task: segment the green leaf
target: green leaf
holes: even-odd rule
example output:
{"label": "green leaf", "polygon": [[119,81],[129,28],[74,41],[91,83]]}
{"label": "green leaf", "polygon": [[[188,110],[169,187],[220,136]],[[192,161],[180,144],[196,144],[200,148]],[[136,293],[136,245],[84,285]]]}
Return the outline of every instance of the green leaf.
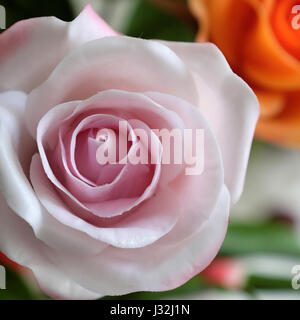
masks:
{"label": "green leaf", "polygon": [[0,300],[28,300],[45,299],[46,297],[41,293],[33,292],[25,283],[21,275],[8,268],[6,268],[6,289],[0,289]]}
{"label": "green leaf", "polygon": [[292,290],[291,285],[291,279],[269,278],[255,275],[251,275],[248,280],[247,286],[246,290],[250,291],[256,289],[288,289]]}
{"label": "green leaf", "polygon": [[291,227],[287,225],[278,223],[279,222],[266,221],[268,222],[246,223],[248,224],[232,223],[229,225],[228,232],[220,252],[221,255],[244,255],[254,253],[273,253],[290,255],[300,257],[300,249],[299,240]]}

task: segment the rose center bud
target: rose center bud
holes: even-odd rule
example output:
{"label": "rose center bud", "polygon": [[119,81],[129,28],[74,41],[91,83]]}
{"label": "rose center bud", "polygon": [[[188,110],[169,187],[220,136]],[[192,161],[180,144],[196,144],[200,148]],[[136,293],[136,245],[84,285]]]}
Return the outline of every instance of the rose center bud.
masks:
{"label": "rose center bud", "polygon": [[108,138],[108,134],[107,133],[103,133],[101,129],[100,132],[99,130],[96,136],[96,141],[101,142],[99,143],[103,143],[106,142]]}
{"label": "rose center bud", "polygon": [[112,164],[116,164],[117,162],[117,139],[115,131],[111,129],[108,129],[104,128],[106,129],[101,129],[97,132],[95,140],[99,143],[99,145],[96,152],[96,161],[101,165]]}

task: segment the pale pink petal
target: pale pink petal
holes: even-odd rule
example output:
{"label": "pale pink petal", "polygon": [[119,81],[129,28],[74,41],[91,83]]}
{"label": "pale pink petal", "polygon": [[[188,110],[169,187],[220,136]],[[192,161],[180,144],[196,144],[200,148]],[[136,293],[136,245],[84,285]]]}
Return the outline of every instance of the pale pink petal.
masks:
{"label": "pale pink petal", "polygon": [[[59,190],[64,199],[69,198],[68,204],[73,200],[73,205],[74,213],[83,218],[86,216],[87,221],[97,221],[85,211],[90,211],[100,217],[111,217],[122,214],[124,211],[128,211],[150,197],[153,193],[157,184],[160,173],[160,168],[151,169],[152,165],[135,165],[127,164],[113,182],[104,186],[93,187],[80,180],[75,178],[71,173],[66,162],[66,155],[62,154],[62,161],[60,154],[56,154],[52,149],[57,146],[53,141],[58,141],[55,132],[57,136],[57,127],[52,123],[58,124],[62,116],[66,115],[73,110],[75,103],[67,103],[52,110],[43,118],[39,125],[38,132],[38,144],[41,157],[43,164],[48,177]],[[134,187],[130,188],[126,187],[131,181],[135,181]],[[81,123],[82,125],[86,122],[90,124],[89,120],[93,116],[84,119]],[[105,118],[103,114],[98,121]],[[116,112],[119,105],[115,105]],[[57,119],[55,116],[55,109],[57,112]],[[136,103],[140,109],[141,105]],[[74,122],[72,118],[69,121]],[[143,125],[139,122],[139,126]],[[109,105],[105,104],[106,108]]]}
{"label": "pale pink petal", "polygon": [[169,232],[174,226],[178,220],[179,215],[183,213],[184,207],[178,204],[176,192],[168,188],[157,190],[157,194],[141,206],[137,207],[131,214],[116,222],[110,227],[97,227],[76,216],[71,210],[69,206],[59,197],[50,181],[44,172],[41,161],[37,154],[33,159],[31,167],[31,179],[36,193],[43,206],[47,209],[50,214],[64,225],[86,233],[93,238],[120,248],[133,248],[142,247],[154,242]]}
{"label": "pale pink petal", "polygon": [[[78,199],[89,207],[88,202],[99,202],[114,199],[137,197],[139,197],[144,190],[151,182],[153,175],[153,170],[151,165],[146,164],[132,165],[129,163],[125,165],[112,182],[102,186],[90,186],[83,181],[75,178],[71,172],[74,172],[74,165],[69,160],[75,152],[76,137],[79,131],[99,126],[99,127],[119,129],[118,128],[119,121],[123,119],[113,117],[112,115],[100,114],[98,113],[83,119],[72,133],[72,129],[69,127],[60,132],[60,144],[59,148],[62,154],[63,167],[59,168],[57,173],[64,176],[60,180],[69,191]],[[49,160],[50,164],[61,162],[61,160],[56,157],[52,160],[50,155]],[[124,188],[133,179],[137,183],[131,188]],[[99,172],[104,168],[98,164],[98,166],[94,167],[95,173]],[[85,166],[89,161],[89,157],[85,156]],[[96,160],[96,152],[90,156]],[[71,139],[66,138],[68,131]],[[143,178],[138,184],[139,176]],[[45,136],[45,144],[47,144],[47,136]],[[64,144],[61,140],[67,140]],[[129,154],[133,152],[130,148]],[[109,163],[108,167],[113,166]],[[148,127],[148,133],[151,131]],[[83,140],[82,143],[87,144]]]}
{"label": "pale pink petal", "polygon": [[168,46],[181,58],[194,74],[199,94],[199,100],[198,107],[211,126],[216,136],[221,149],[224,163],[225,177],[226,184],[231,194],[231,199],[233,204],[237,202],[242,192],[252,139],[259,113],[259,109],[257,99],[252,91],[245,82],[232,72],[222,53],[212,44],[195,44],[168,42],[162,42]]}
{"label": "pale pink petal", "polygon": [[38,282],[39,287],[49,296],[59,299],[96,299],[101,297],[101,294],[89,291],[70,279],[70,277],[54,264],[51,261],[48,256],[53,254],[52,249],[48,248],[43,242],[36,238],[30,226],[6,205],[6,201],[0,193],[0,214],[1,218],[0,231],[0,250],[9,258],[19,264],[32,270]]}
{"label": "pale pink petal", "polygon": [[[200,176],[185,176],[184,171],[180,179],[174,180],[174,191],[177,195],[178,200],[182,203],[174,214],[176,215],[180,212],[187,212],[181,222],[183,232],[178,235],[178,240],[186,236],[186,233],[190,233],[209,217],[212,210],[219,195],[223,182],[223,169],[220,154],[214,137],[198,109],[178,98],[167,95],[157,94],[148,94],[161,104],[159,105],[155,101],[145,97],[144,95],[111,90],[112,91],[103,92],[88,100],[81,103],[73,112],[74,114],[95,109],[96,105],[102,112],[113,113],[145,120],[151,126],[159,125],[159,127],[170,128],[173,119],[175,125],[182,126],[181,122],[175,122],[178,116],[176,112],[180,113],[184,112],[183,118],[188,127],[194,129],[203,129],[205,133],[205,166],[203,171]],[[38,136],[38,140],[40,152],[48,176],[54,184],[66,193],[68,192],[57,180],[53,174],[45,156],[43,147],[40,141],[44,134],[43,132],[48,132],[52,130],[51,124],[58,121],[52,121],[52,114],[55,118],[55,108],[44,117],[40,123]],[[80,212],[72,211],[85,220],[95,223],[89,215],[85,212]],[[67,223],[72,223],[73,217],[71,213],[65,213],[70,216]],[[48,211],[55,215],[54,209],[48,209]],[[61,219],[62,213],[56,218]],[[58,106],[58,110],[62,110]],[[182,169],[177,174],[183,171]]]}
{"label": "pale pink petal", "polygon": [[0,91],[7,90],[19,90],[29,92],[46,80],[49,75],[55,67],[72,49],[77,47],[86,42],[108,36],[117,35],[94,11],[89,4],[76,19],[70,23],[62,21],[54,17],[46,17],[29,19],[18,22],[10,28],[0,35]]}
{"label": "pale pink petal", "polygon": [[197,103],[198,99],[195,84],[190,73],[182,61],[167,47],[157,42],[127,37],[107,37],[84,44],[76,49],[61,62],[46,81],[29,95],[27,106],[27,126],[34,137],[38,122],[47,111],[54,106],[72,100],[83,100],[101,91],[109,89],[117,89],[137,92],[156,91],[176,95],[192,103]]}
{"label": "pale pink petal", "polygon": [[27,129],[23,120],[24,118],[27,95],[22,92],[16,91],[9,91],[0,93],[0,126],[3,126],[3,129],[8,131],[15,151],[25,174],[29,173],[29,167],[32,155],[36,149],[36,145],[29,133]]}
{"label": "pale pink petal", "polygon": [[[195,107],[179,98],[163,94],[150,92],[145,94],[153,100],[168,109],[176,113],[181,116],[187,128],[194,130],[197,129],[202,129],[204,134],[204,148],[197,157],[197,160],[203,156],[203,162],[204,166],[202,171],[195,170],[194,173],[200,174],[187,175],[185,170],[169,185],[177,194],[178,199],[183,203],[185,215],[181,216],[178,222],[168,237],[173,239],[174,242],[181,241],[189,235],[191,236],[211,214],[216,204],[217,200],[222,192],[224,183],[224,172],[221,153],[219,149],[218,144],[214,135],[211,130],[209,125],[203,117],[200,111]],[[166,165],[166,170],[169,168]]]}
{"label": "pale pink petal", "polygon": [[[104,114],[112,114],[116,116],[124,118],[125,120],[134,119],[138,119],[146,124],[150,129],[165,129],[170,131],[176,129],[183,131],[185,127],[184,123],[179,115],[170,108],[166,108],[163,104],[160,104],[149,98],[146,94],[122,91],[120,90],[107,90],[97,94],[89,99],[85,100],[74,109],[72,116],[82,113],[83,111],[88,112],[99,110]],[[181,164],[171,163],[167,166],[161,165],[165,168],[160,179],[160,184],[166,184],[175,179],[183,170],[185,166]],[[183,101],[181,112],[184,110],[186,102],[180,99],[176,103],[180,105],[179,101]],[[49,114],[48,114],[42,119],[41,124],[47,119]],[[199,119],[200,114],[198,111],[197,115],[197,119]],[[187,108],[191,108],[190,103]]]}
{"label": "pale pink petal", "polygon": [[[25,155],[30,149],[30,145],[31,137],[25,129],[20,123],[22,116],[22,102],[23,94],[12,92],[10,93],[0,94],[0,110],[1,116],[4,121],[0,121],[0,165],[1,187],[1,193],[10,208],[30,225],[34,231],[36,236],[47,243],[48,245],[61,250],[68,250],[76,254],[99,253],[105,246],[103,243],[96,241],[85,234],[61,224],[44,210],[41,206],[30,184],[18,158],[18,153],[24,151]],[[11,109],[5,109],[3,105],[10,106],[4,103],[4,97],[10,97]],[[14,114],[16,110],[20,111],[20,117]],[[31,154],[27,154],[26,161],[30,155]],[[74,238],[78,239],[74,244]],[[24,146],[28,148],[25,151]],[[0,218],[2,213],[0,211]]]}
{"label": "pale pink petal", "polygon": [[88,132],[81,134],[77,137],[76,146],[74,152],[71,151],[71,162],[76,174],[82,181],[87,181],[91,186],[101,185],[105,184],[110,183],[115,179],[123,168],[125,164],[119,164],[119,163],[108,165],[102,165],[98,162],[96,157],[97,151],[100,145],[95,139],[90,137]]}
{"label": "pale pink petal", "polygon": [[[100,144],[92,134],[92,129],[101,130],[99,129],[108,128],[117,131],[119,124],[123,119],[112,115],[102,114],[87,115],[77,126],[68,125],[64,123],[61,125],[59,134],[60,144],[60,150],[64,150],[66,154],[66,160],[64,164],[65,168],[67,166],[66,170],[68,170],[79,179],[93,186],[98,186],[97,182],[99,179],[99,172],[105,170],[105,167],[114,168],[113,173],[108,175],[111,183],[117,175],[115,166],[108,166],[99,164],[96,158],[96,154]],[[120,172],[124,165],[118,165],[118,169],[117,172]],[[118,150],[118,144],[114,147]],[[76,168],[79,163],[80,169]],[[80,173],[84,171],[84,175]]]}
{"label": "pale pink petal", "polygon": [[[164,108],[141,94],[132,93],[115,90],[109,90],[98,94],[90,99],[81,103],[74,109],[77,102],[68,103],[55,107],[46,114],[40,122],[38,130],[38,144],[41,157],[46,172],[49,179],[78,206],[87,211],[87,207],[82,204],[80,200],[71,194],[67,187],[66,188],[54,173],[48,161],[47,152],[45,152],[44,143],[47,145],[48,153],[53,153],[49,150],[55,150],[57,144],[54,136],[57,135],[57,130],[62,118],[73,112],[70,118],[70,122],[76,114],[83,118],[92,110],[94,112],[112,114],[129,118],[133,118],[140,119],[147,123],[151,128],[156,126],[168,129],[182,127],[182,122],[179,117],[175,113]],[[182,166],[176,166],[169,165],[167,169],[168,176],[160,178],[160,184],[167,183],[167,181],[175,178],[182,170]],[[87,192],[91,192],[91,187],[85,184],[84,188]],[[75,212],[84,218],[85,211],[83,214]],[[83,196],[81,188],[81,195],[79,192],[76,196]],[[86,217],[91,221],[91,216]],[[170,177],[170,171],[172,174]]]}
{"label": "pale pink petal", "polygon": [[[164,291],[173,289],[183,284],[188,280],[200,272],[209,265],[219,250],[224,239],[228,224],[229,215],[230,197],[227,189],[225,186],[222,192],[212,214],[208,220],[198,228],[198,232],[178,243],[173,243],[172,237],[169,241],[169,236],[172,232],[153,244],[142,248],[132,249],[121,249],[110,247],[103,251],[101,255],[90,257],[79,264],[76,261],[63,256],[58,261],[56,254],[52,255],[51,260],[71,276],[70,277],[86,288],[100,293],[106,295],[118,295],[125,294],[137,291]],[[90,276],[82,277],[82,270],[84,270]]]}

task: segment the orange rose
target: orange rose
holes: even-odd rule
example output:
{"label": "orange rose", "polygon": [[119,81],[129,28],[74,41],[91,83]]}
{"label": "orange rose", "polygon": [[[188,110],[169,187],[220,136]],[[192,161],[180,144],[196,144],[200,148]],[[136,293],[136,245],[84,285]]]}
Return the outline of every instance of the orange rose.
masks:
{"label": "orange rose", "polygon": [[256,130],[257,137],[289,146],[300,147],[300,0],[189,0],[190,8],[199,21],[201,26],[197,37],[197,41],[211,40],[221,49],[234,70],[254,89],[261,103],[261,117]]}

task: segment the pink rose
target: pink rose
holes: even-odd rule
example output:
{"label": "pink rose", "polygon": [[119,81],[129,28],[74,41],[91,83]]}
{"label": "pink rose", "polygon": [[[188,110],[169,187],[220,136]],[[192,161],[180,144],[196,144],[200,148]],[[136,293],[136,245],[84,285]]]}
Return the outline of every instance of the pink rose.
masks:
{"label": "pink rose", "polygon": [[[119,36],[89,6],[70,24],[51,17],[32,19],[17,23],[0,36],[0,209],[0,250],[15,262],[32,269],[42,289],[51,297],[81,299],[95,298],[105,295],[119,295],[137,291],[158,291],[169,290],[179,286],[204,269],[217,254],[226,233],[229,209],[240,197],[255,125],[258,117],[258,105],[255,96],[246,84],[232,72],[219,50],[211,44],[195,44],[152,41]],[[187,174],[188,164],[162,163],[165,146],[155,133],[155,129],[203,130],[204,153],[200,155],[204,165],[201,174]],[[101,129],[114,132],[120,137],[118,126],[122,120],[128,124],[128,131],[134,135],[136,128],[144,130],[146,138],[129,141],[125,157],[134,152],[137,144],[143,145],[146,152],[157,160],[153,163],[120,163],[121,155],[117,154],[119,163],[100,164],[99,159],[99,148],[120,145]],[[153,150],[145,143],[149,137],[155,142],[157,148]]]}

